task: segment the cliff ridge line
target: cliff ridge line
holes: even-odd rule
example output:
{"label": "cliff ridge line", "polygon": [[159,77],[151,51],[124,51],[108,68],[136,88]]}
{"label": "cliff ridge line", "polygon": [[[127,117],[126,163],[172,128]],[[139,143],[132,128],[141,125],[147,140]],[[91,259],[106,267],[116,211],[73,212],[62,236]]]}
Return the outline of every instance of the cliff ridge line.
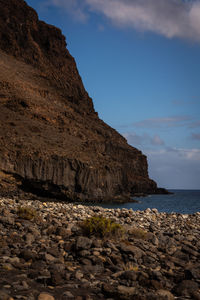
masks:
{"label": "cliff ridge line", "polygon": [[11,193],[16,194],[20,191],[30,192],[37,195],[59,198],[65,200],[98,201],[126,199],[137,193],[154,193],[158,190],[156,183],[149,178],[147,160],[140,150],[130,146],[122,136],[102,121],[94,110],[92,100],[85,90],[74,59],[66,48],[66,41],[60,30],[39,20],[36,12],[22,0],[0,0],[0,190],[2,194]]}

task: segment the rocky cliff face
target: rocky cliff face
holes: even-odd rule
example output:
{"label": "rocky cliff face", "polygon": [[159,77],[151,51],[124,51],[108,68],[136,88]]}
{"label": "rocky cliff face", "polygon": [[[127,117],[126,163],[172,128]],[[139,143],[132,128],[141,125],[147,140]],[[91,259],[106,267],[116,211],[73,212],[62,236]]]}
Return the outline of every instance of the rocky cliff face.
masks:
{"label": "rocky cliff face", "polygon": [[41,195],[69,200],[112,200],[124,198],[136,193],[155,193],[157,189],[157,184],[148,177],[148,169],[146,157],[138,150],[128,145],[125,139],[102,121],[94,110],[92,101],[85,90],[74,60],[66,48],[65,39],[60,30],[39,20],[36,12],[22,0],[0,0],[0,187],[1,193],[9,191],[15,193],[19,189]]}

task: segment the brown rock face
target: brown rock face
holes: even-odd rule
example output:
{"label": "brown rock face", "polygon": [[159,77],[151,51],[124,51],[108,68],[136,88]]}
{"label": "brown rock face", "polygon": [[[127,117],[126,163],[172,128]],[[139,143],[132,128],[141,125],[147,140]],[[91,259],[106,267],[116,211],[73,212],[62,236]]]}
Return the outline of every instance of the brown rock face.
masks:
{"label": "brown rock face", "polygon": [[108,200],[127,197],[135,193],[155,193],[157,189],[156,183],[148,178],[148,169],[146,157],[138,150],[128,145],[125,139],[102,121],[94,110],[92,101],[85,90],[74,60],[66,48],[65,38],[59,29],[38,20],[37,13],[22,0],[0,0],[0,192],[14,192],[20,189],[41,195],[69,200]]}

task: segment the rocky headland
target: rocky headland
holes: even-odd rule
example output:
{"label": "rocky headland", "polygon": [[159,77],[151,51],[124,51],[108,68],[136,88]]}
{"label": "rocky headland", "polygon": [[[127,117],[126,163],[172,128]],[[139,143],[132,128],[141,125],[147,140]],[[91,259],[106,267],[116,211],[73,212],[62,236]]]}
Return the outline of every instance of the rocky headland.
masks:
{"label": "rocky headland", "polygon": [[[60,30],[39,20],[36,12],[22,0],[0,0],[0,196],[0,300],[63,300],[122,299],[147,300],[200,299],[200,213],[188,215],[160,213],[155,209],[148,209],[143,212],[124,209],[106,209],[96,206],[91,207],[76,203],[76,201],[128,201],[131,195],[138,195],[154,193],[166,193],[165,189],[158,189],[156,183],[148,177],[147,159],[138,149],[131,147],[123,137],[100,119],[94,109],[92,100],[85,90],[74,59],[66,48],[66,41]],[[85,232],[84,227],[92,217],[103,220],[103,226],[110,223],[108,232]],[[39,201],[40,197],[64,200],[61,202],[49,202]]]}
{"label": "rocky headland", "polygon": [[[21,299],[26,300],[62,300],[66,299],[87,300],[97,299],[154,300],[173,300],[200,299],[200,212],[188,215],[160,213],[155,209],[148,209],[144,212],[125,209],[104,209],[100,207],[90,207],[77,204],[56,203],[52,202],[47,203],[34,200],[22,200],[1,198],[0,206],[0,299],[5,300]],[[111,219],[123,229],[119,235],[103,236],[98,236],[98,232],[94,235],[85,235],[81,223],[93,216],[100,216],[106,219]]]}
{"label": "rocky headland", "polygon": [[146,157],[138,150],[130,146],[124,138],[100,119],[94,109],[92,100],[85,90],[74,59],[66,48],[66,41],[60,30],[39,20],[36,12],[22,0],[0,0],[0,192],[2,196],[22,196],[30,193],[40,196],[50,197],[72,201],[88,201],[129,200],[131,195],[143,193],[147,194],[161,192],[154,181],[149,178],[147,161]]}

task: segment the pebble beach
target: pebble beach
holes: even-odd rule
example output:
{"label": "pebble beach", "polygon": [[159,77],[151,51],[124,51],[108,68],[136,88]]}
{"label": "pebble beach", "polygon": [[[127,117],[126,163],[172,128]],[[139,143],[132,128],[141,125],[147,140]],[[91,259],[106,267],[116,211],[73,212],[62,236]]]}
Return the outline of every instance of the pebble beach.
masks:
{"label": "pebble beach", "polygon": [[[0,299],[5,300],[11,299],[38,300],[57,300],[72,299],[81,300],[104,299],[164,300],[179,299],[200,299],[200,211],[194,214],[160,213],[155,209],[147,209],[143,211],[134,211],[130,209],[107,209],[96,206],[86,206],[79,204],[52,202],[42,202],[38,200],[25,200],[0,198]],[[122,225],[124,232],[120,237],[108,237],[88,236],[84,234],[80,225],[85,220],[95,215],[102,216]],[[32,219],[21,216],[18,211],[23,207],[27,207],[33,210],[35,214]]]}

